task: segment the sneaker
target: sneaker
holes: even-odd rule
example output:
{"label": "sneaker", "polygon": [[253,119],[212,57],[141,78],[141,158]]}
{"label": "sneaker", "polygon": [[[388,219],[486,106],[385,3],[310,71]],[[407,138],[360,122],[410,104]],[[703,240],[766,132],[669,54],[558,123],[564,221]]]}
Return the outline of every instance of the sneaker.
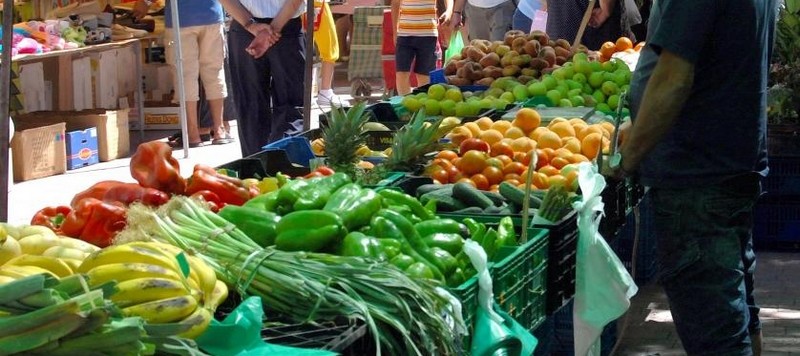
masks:
{"label": "sneaker", "polygon": [[329,96],[324,94],[320,92],[318,93],[316,101],[319,106],[334,106],[341,107],[344,105],[344,101],[337,95],[333,94]]}

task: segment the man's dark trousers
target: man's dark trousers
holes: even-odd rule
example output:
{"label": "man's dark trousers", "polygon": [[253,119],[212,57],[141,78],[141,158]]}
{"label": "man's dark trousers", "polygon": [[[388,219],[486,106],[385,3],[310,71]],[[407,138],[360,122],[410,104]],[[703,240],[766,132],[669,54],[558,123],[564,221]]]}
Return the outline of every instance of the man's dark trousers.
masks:
{"label": "man's dark trousers", "polygon": [[[302,114],[296,109],[303,106],[304,92],[305,46],[301,23],[298,17],[287,22],[282,31],[280,40],[260,58],[255,59],[245,51],[255,37],[236,21],[231,24],[228,41],[229,57],[233,78],[232,84],[238,116],[237,123],[243,157],[262,151],[263,146],[297,130],[302,127]],[[260,22],[270,23],[272,19],[256,19]]]}

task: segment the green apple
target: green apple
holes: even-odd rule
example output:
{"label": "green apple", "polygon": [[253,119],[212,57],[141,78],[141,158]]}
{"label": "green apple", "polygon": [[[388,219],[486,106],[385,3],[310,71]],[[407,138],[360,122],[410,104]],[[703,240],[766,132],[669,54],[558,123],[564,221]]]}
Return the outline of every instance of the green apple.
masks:
{"label": "green apple", "polygon": [[595,108],[598,111],[604,112],[606,113],[613,112],[613,111],[608,104],[604,103],[600,103],[596,105]]}
{"label": "green apple", "polygon": [[569,89],[580,89],[583,87],[582,83],[579,82],[571,79],[565,81]]}
{"label": "green apple", "polygon": [[572,89],[568,91],[568,93],[567,97],[570,98],[574,97],[575,96],[579,96],[583,94],[583,89]]}
{"label": "green apple", "polygon": [[617,67],[614,61],[609,60],[609,61],[604,62],[602,65],[604,71],[608,72],[612,72],[616,71],[616,67]]}
{"label": "green apple", "polygon": [[476,95],[475,93],[470,91],[467,91],[462,93],[464,99],[466,100],[475,96]]}
{"label": "green apple", "polygon": [[557,90],[562,93],[562,97],[567,97],[570,89],[566,84],[561,84],[556,87],[556,91]]}
{"label": "green apple", "polygon": [[493,87],[495,88],[491,88],[485,92],[484,97],[490,96],[496,98],[501,96],[504,91],[504,90],[498,87]]}
{"label": "green apple", "polygon": [[629,80],[627,80],[625,72],[621,72],[617,71],[619,72],[615,72],[614,76],[615,76],[614,81],[620,88],[624,85],[629,84]]}
{"label": "green apple", "polygon": [[615,82],[611,81],[607,81],[602,85],[601,89],[604,94],[608,96],[614,95],[615,94],[619,94],[619,87]]}
{"label": "green apple", "polygon": [[572,80],[581,84],[583,84],[587,83],[587,79],[588,80],[586,75],[582,73],[575,73],[572,78]]}
{"label": "green apple", "polygon": [[627,84],[620,87],[620,92],[629,92],[630,90],[630,86],[631,85]]}
{"label": "green apple", "polygon": [[583,97],[581,96],[574,96],[569,99],[574,107],[581,107],[585,106],[585,101]]}
{"label": "green apple", "polygon": [[566,79],[573,79],[575,72],[575,71],[572,65],[565,65],[572,62],[568,62],[559,70],[562,70]]}
{"label": "green apple", "polygon": [[542,83],[544,83],[548,90],[550,90],[555,89],[558,84],[557,80],[550,75],[544,75],[541,79]]}
{"label": "green apple", "polygon": [[616,110],[618,107],[620,100],[620,96],[616,94],[612,95],[610,95],[607,100],[608,105],[612,110]]}
{"label": "green apple", "polygon": [[557,105],[563,97],[564,96],[560,91],[556,90],[549,90],[546,95],[554,105]]}
{"label": "green apple", "polygon": [[476,115],[481,112],[484,108],[482,107],[483,105],[481,101],[475,101],[473,102],[469,102],[468,101],[467,106],[469,110],[469,115],[473,115],[472,116]]}
{"label": "green apple", "polygon": [[594,92],[594,88],[592,88],[592,86],[587,83],[583,85],[582,90],[584,94],[588,94],[590,95]]}
{"label": "green apple", "polygon": [[585,75],[589,75],[593,72],[590,62],[584,60],[580,61],[573,59],[575,64],[574,65],[574,71],[577,73],[581,73]]}
{"label": "green apple", "polygon": [[525,86],[520,84],[516,86],[512,89],[512,93],[515,99],[515,101],[520,102],[527,100],[528,96],[527,86],[526,88]]}
{"label": "green apple", "polygon": [[436,100],[430,99],[425,102],[425,113],[430,116],[436,116],[440,114],[441,110],[440,102]]}
{"label": "green apple", "polygon": [[573,62],[577,62],[581,61],[584,62],[588,62],[588,56],[587,54],[582,52],[577,52],[573,57]]}
{"label": "green apple", "polygon": [[470,111],[469,104],[464,102],[459,102],[455,104],[455,116],[460,117],[465,117],[470,116]]}
{"label": "green apple", "polygon": [[[451,88],[446,91],[445,96],[448,99],[452,100],[456,102],[460,102],[463,101],[463,96],[461,91],[457,88]],[[437,99],[440,100],[442,99]]]}
{"label": "green apple", "polygon": [[563,68],[559,68],[552,72],[552,76],[556,79],[560,81],[562,81],[566,79],[566,73]]}
{"label": "green apple", "polygon": [[594,72],[589,75],[588,80],[589,85],[591,85],[591,87],[596,89],[601,87],[604,81],[603,74],[602,72]]}
{"label": "green apple", "polygon": [[573,107],[573,105],[570,99],[568,99],[564,98],[566,99],[561,99],[558,104],[559,107]]}
{"label": "green apple", "polygon": [[[511,92],[505,92],[498,98],[504,100],[511,102],[513,102],[516,100],[515,95]],[[491,107],[491,105],[489,105],[487,108]]]}
{"label": "green apple", "polygon": [[441,114],[445,116],[453,116],[455,115],[455,111],[456,103],[452,100],[447,99],[440,102]]}
{"label": "green apple", "polygon": [[402,99],[401,104],[402,106],[410,112],[413,113],[417,112],[422,106],[422,105],[418,99],[414,97],[411,96],[407,96]]}
{"label": "green apple", "polygon": [[[428,96],[433,99],[438,100],[443,100],[446,92],[447,90],[443,85],[439,84],[432,84],[428,89]],[[427,110],[426,108],[426,112],[427,114]]]}
{"label": "green apple", "polygon": [[606,96],[602,91],[598,89],[597,91],[596,89],[592,96],[594,97],[595,101],[598,104],[607,102],[606,101]]}
{"label": "green apple", "polygon": [[603,76],[604,82],[609,82],[609,81],[613,82],[615,78],[615,74],[613,73],[607,72],[603,72]]}
{"label": "green apple", "polygon": [[494,108],[497,110],[501,110],[501,111],[505,110],[507,106],[511,104],[511,103],[507,101],[502,99],[499,99],[494,101]]}
{"label": "green apple", "polygon": [[537,96],[545,96],[548,90],[547,86],[542,82],[535,81],[528,85],[527,90],[528,93],[530,97]]}
{"label": "green apple", "polygon": [[600,62],[594,61],[589,63],[591,68],[591,72],[599,72],[603,71],[602,65]]}

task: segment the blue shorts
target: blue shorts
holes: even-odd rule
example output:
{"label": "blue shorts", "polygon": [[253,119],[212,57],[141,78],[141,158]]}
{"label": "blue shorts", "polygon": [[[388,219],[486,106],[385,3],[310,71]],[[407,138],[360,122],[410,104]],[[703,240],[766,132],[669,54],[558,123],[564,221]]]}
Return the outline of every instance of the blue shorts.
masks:
{"label": "blue shorts", "polygon": [[438,38],[433,36],[398,36],[395,50],[396,72],[411,72],[412,62],[414,63],[414,72],[421,75],[429,75],[430,72],[436,69],[437,56],[436,49]]}
{"label": "blue shorts", "polygon": [[753,280],[756,263],[752,245],[753,210],[761,190],[757,174],[741,176],[716,186],[681,189],[652,189],[660,275],[660,282],[665,289],[676,328],[686,352],[690,355],[752,355],[750,335],[759,331],[761,327],[758,315],[759,310],[753,298]]}

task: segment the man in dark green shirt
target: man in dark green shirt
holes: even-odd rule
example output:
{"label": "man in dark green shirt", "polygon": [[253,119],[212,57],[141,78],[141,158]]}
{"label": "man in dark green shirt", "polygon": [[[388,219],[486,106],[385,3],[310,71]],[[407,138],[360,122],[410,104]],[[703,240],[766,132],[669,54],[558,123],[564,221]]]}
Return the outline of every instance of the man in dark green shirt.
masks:
{"label": "man in dark green shirt", "polygon": [[638,173],[643,183],[651,188],[662,285],[667,293],[678,333],[688,354],[743,355],[760,354],[761,333],[757,307],[753,298],[753,277],[755,258],[752,249],[753,208],[760,193],[760,178],[767,174],[766,134],[766,95],[769,61],[771,56],[777,7],[776,0],[656,0],[652,7],[647,41],[631,83],[631,108],[635,123],[623,135],[621,172]]}

